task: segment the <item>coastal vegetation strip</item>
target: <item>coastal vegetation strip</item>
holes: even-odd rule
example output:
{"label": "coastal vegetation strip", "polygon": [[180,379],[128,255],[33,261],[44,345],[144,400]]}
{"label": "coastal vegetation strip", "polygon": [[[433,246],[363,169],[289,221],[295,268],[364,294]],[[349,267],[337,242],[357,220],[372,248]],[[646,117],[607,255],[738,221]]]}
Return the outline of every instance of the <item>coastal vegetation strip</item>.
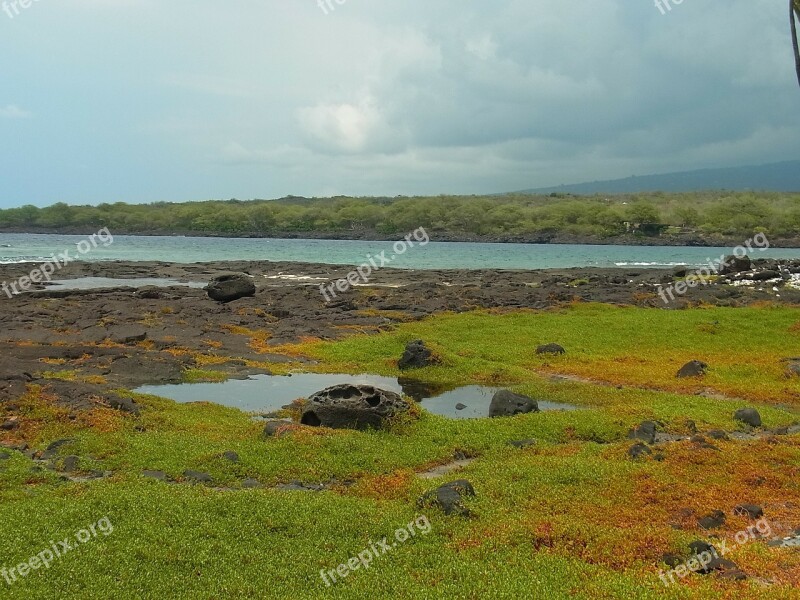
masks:
{"label": "coastal vegetation strip", "polygon": [[800,193],[708,192],[665,194],[659,192],[610,196],[533,195],[404,197],[390,198],[286,198],[278,200],[220,201],[134,205],[117,203],[94,206],[71,206],[61,203],[45,208],[28,206],[0,211],[0,231],[86,233],[106,226],[117,234],[186,234],[217,236],[298,237],[329,237],[345,239],[388,239],[423,226],[434,240],[537,241],[615,241],[629,243],[656,238],[663,243],[716,244],[745,239],[764,232],[778,246],[782,240],[800,241]]}

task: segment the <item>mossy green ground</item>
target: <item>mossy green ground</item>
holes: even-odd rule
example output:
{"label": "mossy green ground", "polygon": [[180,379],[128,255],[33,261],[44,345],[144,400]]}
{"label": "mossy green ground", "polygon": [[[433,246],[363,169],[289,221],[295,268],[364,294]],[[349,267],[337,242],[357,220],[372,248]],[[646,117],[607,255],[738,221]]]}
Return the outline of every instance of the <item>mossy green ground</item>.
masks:
{"label": "mossy green ground", "polygon": [[[81,456],[81,468],[113,470],[110,480],[65,484],[49,471],[31,473],[32,462],[16,452],[0,472],[0,568],[13,566],[106,516],[115,525],[113,533],[81,545],[55,563],[9,585],[0,578],[0,598],[699,598],[796,598],[800,581],[800,559],[795,550],[768,548],[762,540],[745,544],[730,555],[752,578],[743,584],[693,575],[667,588],[658,578],[663,553],[686,554],[686,543],[702,536],[695,518],[719,508],[730,515],[719,535],[727,539],[750,524],[743,518],[730,516],[733,505],[746,502],[763,504],[776,535],[800,526],[800,438],[793,436],[716,443],[718,451],[679,441],[665,447],[663,460],[629,461],[627,429],[646,418],[660,420],[668,432],[685,433],[691,419],[701,431],[717,428],[735,431],[734,409],[757,405],[768,428],[796,423],[800,385],[784,376],[782,358],[800,355],[800,310],[787,308],[660,310],[578,305],[554,311],[444,315],[375,336],[358,335],[336,343],[310,342],[286,350],[319,359],[316,370],[397,374],[394,364],[407,340],[425,338],[443,362],[415,374],[429,381],[452,384],[499,383],[538,398],[579,404],[584,410],[523,415],[506,419],[450,420],[426,413],[385,433],[299,429],[280,439],[261,439],[261,426],[241,411],[210,404],[183,405],[153,397],[136,398],[145,408],[137,419],[101,407],[72,422],[47,394],[32,388],[22,403],[24,422],[17,435],[38,449],[65,436],[76,440],[61,452]],[[473,518],[448,517],[426,508],[432,533],[417,536],[329,588],[319,577],[422,514],[414,503],[421,494],[442,482],[463,477],[473,482],[478,496],[468,502]],[[319,493],[239,489],[244,478],[256,478],[266,486],[290,480],[356,482]],[[141,470],[162,470],[178,480],[186,469],[210,473],[221,490],[146,480]],[[450,461],[457,451],[476,459],[461,472],[435,480],[421,480],[415,473]],[[676,381],[674,372],[690,359],[705,360],[712,368],[705,380]],[[563,357],[536,357],[536,345],[558,341],[569,350]],[[533,438],[538,444],[522,450],[508,446],[509,441]],[[742,401],[698,396],[698,391],[739,396]],[[238,465],[219,456],[228,449],[239,453]],[[575,380],[552,381],[548,374],[571,375]]]}

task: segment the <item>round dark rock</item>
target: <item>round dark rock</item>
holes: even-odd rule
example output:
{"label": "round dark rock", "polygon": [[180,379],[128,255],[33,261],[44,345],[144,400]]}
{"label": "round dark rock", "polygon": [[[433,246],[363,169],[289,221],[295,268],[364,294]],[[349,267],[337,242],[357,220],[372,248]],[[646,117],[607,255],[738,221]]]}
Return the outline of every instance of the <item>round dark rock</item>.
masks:
{"label": "round dark rock", "polygon": [[282,437],[288,431],[287,428],[293,423],[289,420],[271,420],[266,423],[262,435],[264,437]]}
{"label": "round dark rock", "polygon": [[702,540],[697,540],[690,543],[689,547],[693,555],[699,555],[708,552],[714,554],[718,553],[717,552],[714,546]]}
{"label": "round dark rock", "polygon": [[398,363],[398,368],[404,370],[421,368],[433,365],[437,363],[432,352],[425,344],[422,340],[415,340],[407,344],[403,354]]}
{"label": "round dark rock", "polygon": [[7,420],[0,425],[0,429],[7,431],[10,431],[19,428],[19,423],[17,419],[12,418]]}
{"label": "round dark rock", "polygon": [[256,286],[250,277],[244,274],[227,274],[214,278],[205,289],[209,297],[213,300],[224,303],[231,302],[246,297],[251,297],[255,295],[256,291]]}
{"label": "round dark rock", "polygon": [[693,360],[686,364],[678,371],[677,376],[679,378],[683,378],[704,376],[707,372],[708,366],[706,363],[697,360]]}
{"label": "round dark rock", "polygon": [[757,410],[753,408],[744,408],[736,411],[734,415],[735,420],[736,420],[753,427],[760,427],[762,424],[761,416]]}
{"label": "round dark rock", "polygon": [[637,460],[645,456],[652,455],[652,451],[648,446],[640,442],[635,444],[629,448],[628,453],[629,457],[633,460]]}
{"label": "round dark rock", "polygon": [[78,456],[71,455],[64,458],[62,465],[63,472],[72,473],[78,471],[80,459]]}
{"label": "round dark rock", "polygon": [[764,516],[764,512],[762,506],[747,504],[742,504],[736,506],[733,511],[735,515],[740,516],[746,516],[752,519],[758,519]]}
{"label": "round dark rock", "polygon": [[463,410],[467,408],[467,405],[466,405],[462,403],[458,403],[455,405],[455,409],[460,411]]}
{"label": "round dark rock", "polygon": [[684,558],[678,555],[672,554],[666,554],[662,556],[662,562],[671,568],[674,568],[683,563],[684,563]]}
{"label": "round dark rock", "polygon": [[500,390],[494,394],[489,407],[489,417],[504,417],[535,412],[539,412],[538,403],[534,400],[526,396],[514,393],[507,390]]}
{"label": "round dark rock", "polygon": [[426,508],[435,507],[439,508],[447,515],[469,516],[470,512],[463,502],[464,497],[473,497],[476,495],[473,487],[469,481],[465,480],[457,480],[446,484],[426,493],[418,500],[417,504],[419,508]]}
{"label": "round dark rock", "polygon": [[548,354],[555,355],[562,355],[566,353],[566,351],[563,347],[558,344],[550,343],[551,344],[541,345],[537,347],[536,352],[537,355],[544,355]]}
{"label": "round dark rock", "polygon": [[222,454],[222,458],[229,461],[233,463],[237,463],[240,461],[239,457],[237,453],[232,451],[227,451]]}
{"label": "round dark rock", "polygon": [[787,365],[786,372],[786,377],[800,377],[800,361],[792,361]]}
{"label": "round dark rock", "polygon": [[189,470],[185,470],[183,474],[187,479],[197,483],[209,483],[213,482],[213,478],[209,474],[201,472]]}
{"label": "round dark rock", "polygon": [[716,510],[709,514],[699,519],[698,520],[698,525],[702,528],[707,530],[720,528],[724,525],[726,520],[725,515],[722,511]]}
{"label": "round dark rock", "polygon": [[649,444],[653,444],[655,442],[656,434],[656,424],[651,421],[644,421],[638,426],[629,431],[628,438],[631,439],[639,439]]}
{"label": "round dark rock", "polygon": [[337,429],[356,429],[361,430],[369,428],[379,429],[384,427],[389,419],[409,410],[409,404],[396,393],[365,385],[340,384],[318,392],[310,397],[301,417],[301,424],[316,427],[322,426]]}
{"label": "round dark rock", "polygon": [[688,267],[684,265],[680,265],[674,267],[672,271],[674,277],[682,278],[688,276]]}
{"label": "round dark rock", "polygon": [[140,414],[140,407],[132,399],[113,395],[109,395],[106,399],[111,408],[135,415]]}

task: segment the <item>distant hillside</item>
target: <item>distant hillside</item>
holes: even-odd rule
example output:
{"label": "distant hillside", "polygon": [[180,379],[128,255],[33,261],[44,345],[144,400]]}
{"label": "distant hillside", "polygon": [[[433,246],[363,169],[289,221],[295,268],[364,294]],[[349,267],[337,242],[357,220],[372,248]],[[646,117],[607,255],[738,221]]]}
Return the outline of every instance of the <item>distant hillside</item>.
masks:
{"label": "distant hillside", "polygon": [[701,170],[632,177],[622,179],[592,182],[526,190],[519,193],[538,193],[605,194],[651,192],[659,191],[668,192],[687,192],[713,190],[796,192],[800,190],[800,161],[790,161],[765,165]]}

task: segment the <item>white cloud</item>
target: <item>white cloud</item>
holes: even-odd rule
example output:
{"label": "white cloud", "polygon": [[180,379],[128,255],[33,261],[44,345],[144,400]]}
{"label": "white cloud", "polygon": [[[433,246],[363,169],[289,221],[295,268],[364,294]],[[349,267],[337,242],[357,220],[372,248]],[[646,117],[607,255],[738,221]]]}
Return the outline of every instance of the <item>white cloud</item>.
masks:
{"label": "white cloud", "polygon": [[330,104],[323,104],[298,110],[297,115],[301,128],[308,137],[312,145],[316,145],[323,151],[339,151],[347,153],[357,153],[366,151],[377,144],[385,131],[385,127],[380,110],[371,96],[363,95],[360,99],[352,103]]}
{"label": "white cloud", "polygon": [[0,107],[0,118],[9,119],[22,119],[29,118],[33,115],[28,111],[24,110],[13,104],[10,104],[4,107]]}

